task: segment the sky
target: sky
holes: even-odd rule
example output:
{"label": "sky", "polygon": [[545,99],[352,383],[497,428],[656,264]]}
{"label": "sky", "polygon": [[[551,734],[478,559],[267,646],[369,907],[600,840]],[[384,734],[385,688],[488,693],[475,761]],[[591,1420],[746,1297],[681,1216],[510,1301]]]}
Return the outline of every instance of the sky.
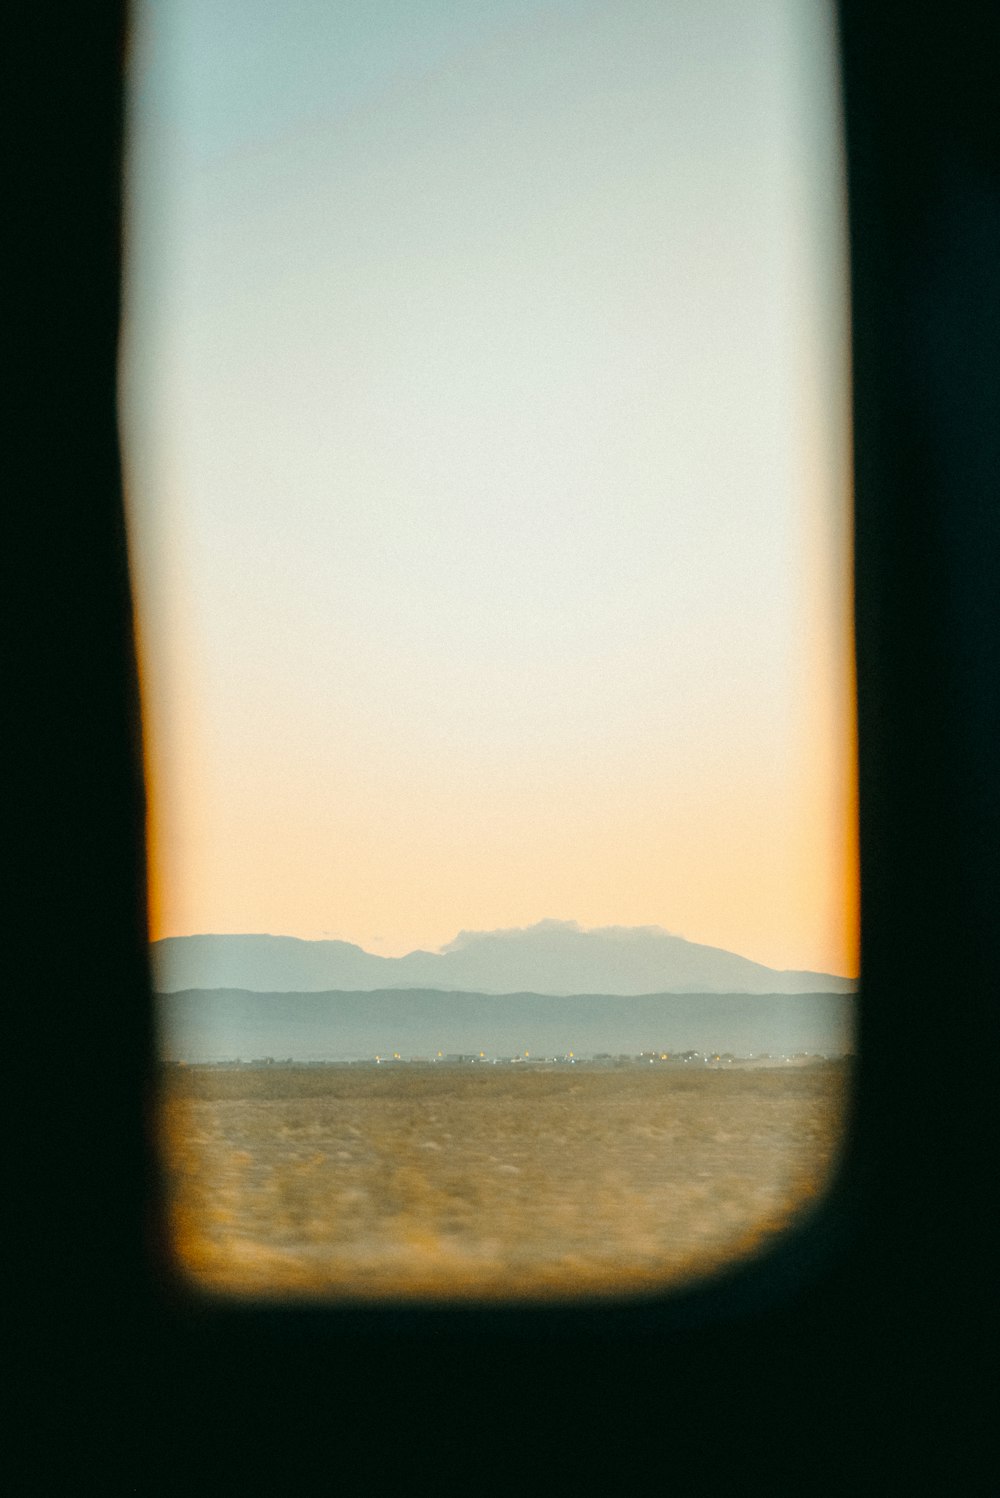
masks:
{"label": "sky", "polygon": [[314,0],[136,0],[131,46],[121,410],[150,784],[151,936],[248,931],[346,939],[385,956],[444,945],[460,930],[523,926],[547,917],[598,925],[654,925],[777,966],[854,974],[857,957],[849,524],[850,492],[845,222],[831,15],[821,3],[729,0],[375,0],[363,6]]}

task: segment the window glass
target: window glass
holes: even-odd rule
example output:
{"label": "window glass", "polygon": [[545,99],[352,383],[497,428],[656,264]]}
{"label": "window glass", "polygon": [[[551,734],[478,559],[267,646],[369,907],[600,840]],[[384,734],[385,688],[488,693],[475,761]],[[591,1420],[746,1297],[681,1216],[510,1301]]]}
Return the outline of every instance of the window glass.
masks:
{"label": "window glass", "polygon": [[150,787],[151,916],[163,1057],[162,1130],[178,1266],[197,1286],[234,1294],[549,1295],[672,1283],[764,1246],[823,1190],[842,1134],[857,957],[845,225],[832,9],[790,1],[378,0],[373,5],[136,0],[131,42],[122,411]]}

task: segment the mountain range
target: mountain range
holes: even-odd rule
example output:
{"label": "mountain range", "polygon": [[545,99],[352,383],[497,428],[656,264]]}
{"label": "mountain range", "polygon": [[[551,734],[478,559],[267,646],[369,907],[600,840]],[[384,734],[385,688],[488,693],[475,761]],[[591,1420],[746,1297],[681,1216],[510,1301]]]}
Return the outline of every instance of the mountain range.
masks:
{"label": "mountain range", "polygon": [[723,949],[692,942],[656,926],[584,929],[572,921],[545,920],[529,927],[479,932],[465,930],[439,952],[417,950],[396,958],[369,953],[358,945],[338,940],[307,940],[268,934],[205,934],[161,939],[152,946],[154,985],[160,993],[220,989],[262,993],[370,992],[402,989],[473,994],[598,995],[853,993],[856,984],[848,978],[816,972],[775,970]]}
{"label": "mountain range", "polygon": [[410,990],[269,994],[219,989],[161,994],[158,1005],[163,1053],[169,1059],[198,1063],[270,1057],[300,1060],[343,1060],[398,1053],[404,1058],[453,1053],[544,1056],[637,1053],[647,1050],[730,1052],[739,1056],[797,1053],[843,1055],[853,1049],[853,996],[829,993],[784,995],[712,994],[593,995],[558,996],[521,993],[502,995]]}

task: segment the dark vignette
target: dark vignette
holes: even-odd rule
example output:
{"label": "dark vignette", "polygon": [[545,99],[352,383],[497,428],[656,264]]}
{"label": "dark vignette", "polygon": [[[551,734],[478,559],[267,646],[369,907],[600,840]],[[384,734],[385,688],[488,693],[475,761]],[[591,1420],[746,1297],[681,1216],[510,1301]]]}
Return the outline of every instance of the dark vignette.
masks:
{"label": "dark vignette", "polygon": [[850,196],[857,535],[857,624],[863,935],[860,1058],[851,1150],[828,1201],[770,1256],[702,1289],[660,1300],[573,1308],[300,1310],[202,1305],[176,1294],[164,1273],[150,1127],[153,1052],[146,957],[141,752],[115,408],[119,298],[122,6],[23,6],[13,29],[6,208],[13,243],[8,578],[14,644],[6,707],[16,769],[9,780],[12,978],[6,987],[8,1096],[13,1100],[10,1295],[17,1332],[6,1354],[16,1490],[54,1491],[93,1474],[104,1492],[241,1488],[255,1476],[267,1491],[406,1491],[428,1475],[436,1485],[543,1487],[561,1478],[599,1493],[675,1484],[730,1493],[756,1477],[777,1493],[861,1488],[982,1491],[994,1292],[988,1224],[996,1162],[991,1141],[1000,967],[997,572],[998,542],[998,30],[992,6],[962,0],[934,10],[842,0],[840,11]]}

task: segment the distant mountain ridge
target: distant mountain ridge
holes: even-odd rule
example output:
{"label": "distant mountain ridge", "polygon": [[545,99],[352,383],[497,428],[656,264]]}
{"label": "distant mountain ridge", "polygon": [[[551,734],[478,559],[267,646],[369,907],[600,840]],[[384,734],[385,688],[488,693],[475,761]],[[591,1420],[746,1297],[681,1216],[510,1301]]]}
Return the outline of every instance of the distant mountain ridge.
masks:
{"label": "distant mountain ridge", "polygon": [[354,992],[265,993],[216,989],[161,994],[157,1002],[165,1057],[195,1063],[274,1057],[303,1061],[352,1059],[399,1053],[403,1059],[447,1053],[485,1053],[489,1056],[630,1053],[648,1050],[729,1052],[735,1055],[794,1054],[845,1055],[853,1049],[854,999],[848,994],[682,994],[550,996],[531,993],[492,995],[435,990],[389,990]]}
{"label": "distant mountain ridge", "polygon": [[161,939],[152,946],[154,985],[160,993],[220,989],[267,993],[369,992],[402,989],[489,994],[529,993],[556,996],[596,994],[628,996],[671,993],[782,994],[854,992],[855,982],[842,976],[805,971],[778,971],[722,949],[688,941],[657,927],[608,927],[584,930],[574,922],[546,920],[529,927],[483,932],[463,932],[438,953],[417,950],[399,958],[381,957],[347,941],[311,941],[265,934],[197,935]]}

